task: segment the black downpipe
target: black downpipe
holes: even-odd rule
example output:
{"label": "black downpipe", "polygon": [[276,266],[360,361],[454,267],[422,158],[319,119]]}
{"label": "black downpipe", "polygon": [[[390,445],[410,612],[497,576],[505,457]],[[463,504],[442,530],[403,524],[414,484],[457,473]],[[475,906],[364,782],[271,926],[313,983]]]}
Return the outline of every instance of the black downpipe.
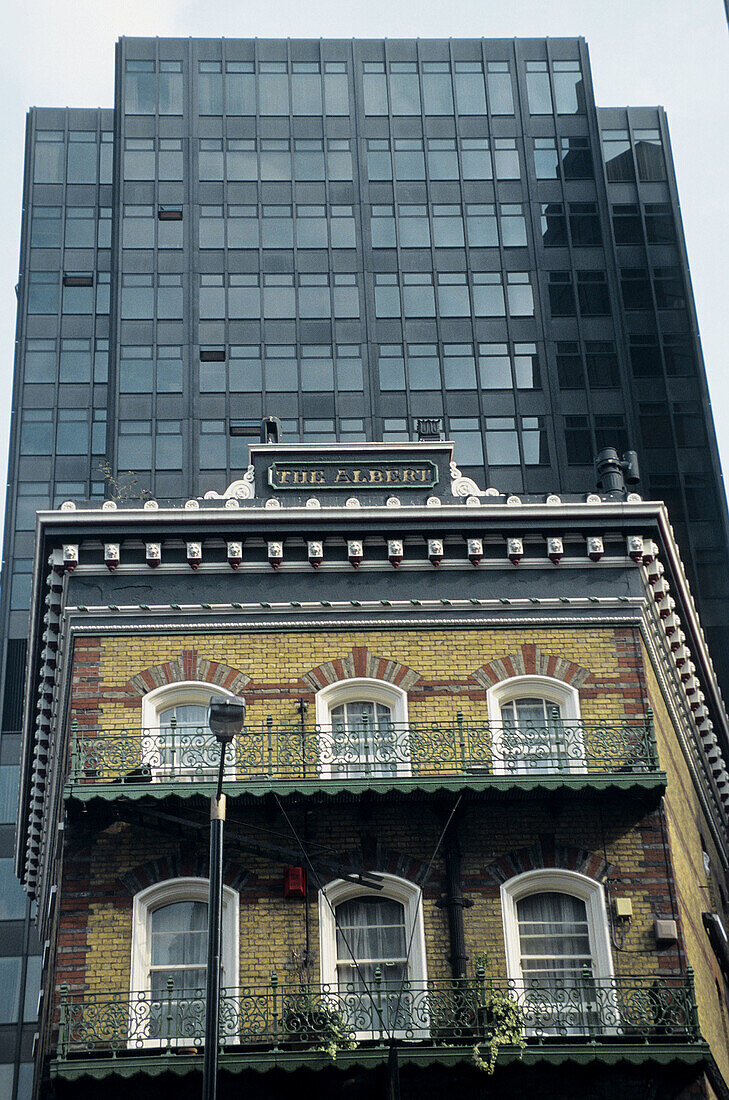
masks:
{"label": "black downpipe", "polygon": [[458,831],[457,818],[453,818],[444,841],[445,867],[445,894],[437,904],[447,910],[450,948],[449,960],[454,980],[465,978],[468,959],[466,951],[463,909],[473,906],[473,901],[462,896],[462,877],[461,852]]}

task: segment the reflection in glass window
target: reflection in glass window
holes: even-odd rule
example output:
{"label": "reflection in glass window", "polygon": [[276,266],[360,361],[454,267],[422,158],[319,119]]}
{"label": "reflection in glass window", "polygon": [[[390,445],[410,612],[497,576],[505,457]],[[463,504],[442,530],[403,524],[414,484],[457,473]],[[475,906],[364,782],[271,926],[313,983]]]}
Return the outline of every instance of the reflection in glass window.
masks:
{"label": "reflection in glass window", "polygon": [[326,207],[322,205],[297,205],[296,210],[296,247],[302,249],[326,249],[328,242],[328,230],[326,214]]}
{"label": "reflection in glass window", "polygon": [[495,138],[493,142],[493,156],[495,176],[498,180],[520,179],[519,157],[515,138]]}
{"label": "reflection in glass window", "polygon": [[349,93],[347,71],[345,62],[338,62],[330,61],[324,63],[324,114],[331,116],[345,116],[349,114]]}
{"label": "reflection in glass window", "polygon": [[515,343],[513,359],[515,381],[517,389],[536,389],[541,388],[540,373],[536,345],[532,343]]}
{"label": "reflection in glass window", "polygon": [[356,244],[356,233],[353,207],[348,205],[331,205],[330,210],[330,221],[329,225],[330,241],[332,249],[345,248],[354,248]]}
{"label": "reflection in glass window", "polygon": [[583,316],[603,316],[610,314],[610,302],[605,271],[577,271],[577,289],[580,311]]}
{"label": "reflection in glass window", "polygon": [[122,274],[121,306],[122,319],[151,319],[154,314],[154,295],[153,278],[151,274],[140,275]]}
{"label": "reflection in glass window", "polygon": [[59,276],[58,272],[31,271],[28,275],[28,295],[27,310],[29,314],[56,314],[59,306]]}
{"label": "reflection in glass window", "polygon": [[10,920],[21,919],[25,916],[26,898],[21,886],[14,873],[13,860],[9,858],[2,858],[0,862],[0,920]]}
{"label": "reflection in glass window", "polygon": [[89,435],[88,414],[85,409],[58,409],[58,415],[56,437],[56,455],[82,455],[88,453],[89,447]]}
{"label": "reflection in glass window", "polygon": [[541,214],[540,225],[543,247],[566,247],[568,243],[567,234],[567,226],[563,203],[547,203],[541,205]]}
{"label": "reflection in glass window", "polygon": [[459,115],[486,115],[486,101],[483,70],[481,61],[456,61],[454,77],[456,100],[456,110]]}
{"label": "reflection in glass window", "polygon": [[292,209],[289,205],[265,205],[261,207],[262,220],[260,224],[261,244],[264,249],[293,249],[294,237],[294,227]]}
{"label": "reflection in glass window", "polygon": [[379,383],[381,391],[405,391],[405,366],[403,350],[401,345],[380,345],[378,363],[379,371]]}
{"label": "reflection in glass window", "polygon": [[[228,181],[252,181],[258,179],[259,173],[255,139],[230,139],[226,142],[225,176]],[[289,144],[287,140],[281,141],[262,140],[261,145],[261,178],[266,180],[291,179],[291,170]],[[211,172],[214,167],[217,171],[217,161],[214,166],[211,159]]]}
{"label": "reflection in glass window", "polygon": [[159,180],[183,180],[183,144],[182,139],[174,138],[159,138],[158,175]]}
{"label": "reflection in glass window", "polygon": [[622,268],[620,272],[621,292],[625,309],[652,309],[653,301],[649,273],[646,268]]}
{"label": "reflection in glass window", "polygon": [[593,167],[592,154],[589,143],[589,139],[585,137],[564,137],[560,139],[561,160],[562,172],[565,179],[574,179],[593,178]]}
{"label": "reflection in glass window", "polygon": [[329,276],[325,274],[306,274],[302,273],[299,277],[299,316],[303,318],[323,318],[331,316],[331,299],[329,287]]}
{"label": "reflection in glass window", "polygon": [[363,67],[363,86],[365,115],[386,115],[388,111],[387,87],[384,64],[380,62],[364,62]]}
{"label": "reflection in glass window", "polygon": [[287,393],[296,392],[298,388],[298,375],[296,347],[287,345],[269,345],[264,349],[265,359],[265,387],[267,392]]}
{"label": "reflection in glass window", "polygon": [[505,299],[500,273],[480,273],[476,272],[473,276],[473,308],[476,316],[488,317],[505,315]]}
{"label": "reflection in glass window", "polygon": [[352,157],[349,139],[340,139],[328,138],[326,142],[327,173],[330,181],[347,181],[353,179]]}
{"label": "reflection in glass window", "polygon": [[[403,310],[405,318],[414,317],[426,317],[435,316],[435,297],[432,273],[406,273],[402,275]],[[462,277],[465,283],[465,275]]]}
{"label": "reflection in glass window", "polygon": [[149,421],[119,420],[118,450],[118,468],[126,470],[150,470],[152,466],[152,426]]}
{"label": "reflection in glass window", "polygon": [[487,65],[487,78],[489,106],[491,115],[514,115],[514,105],[510,70],[508,61],[489,61]]}
{"label": "reflection in glass window", "polygon": [[376,205],[370,207],[370,232],[372,248],[396,248],[394,207],[390,205]]}
{"label": "reflection in glass window", "polygon": [[447,273],[439,272],[437,276],[438,292],[438,305],[440,317],[469,317],[471,313],[471,305],[466,273]]}
{"label": "reflection in glass window", "polygon": [[126,114],[154,114],[156,107],[156,94],[155,63],[151,60],[133,60],[129,59],[126,63],[126,76],[124,88],[124,109]]}
{"label": "reflection in glass window", "polygon": [[498,247],[498,233],[495,206],[490,204],[466,204],[466,224],[468,239],[469,247]]}
{"label": "reflection in glass window", "polygon": [[546,61],[535,60],[526,62],[526,80],[528,104],[530,113],[534,115],[552,115],[552,99],[549,75]]}
{"label": "reflection in glass window", "polygon": [[586,341],[586,363],[588,380],[592,389],[615,388],[620,385],[620,378],[616,348],[612,341]]}
{"label": "reflection in glass window", "polygon": [[437,248],[463,247],[465,243],[464,232],[464,226],[461,208],[459,204],[433,204],[433,244]]}
{"label": "reflection in glass window", "polygon": [[155,176],[155,155],[153,138],[126,138],[124,147],[123,174],[125,180],[133,181],[140,180],[153,180]]}
{"label": "reflection in glass window", "polygon": [[374,288],[375,314],[377,318],[399,317],[401,313],[398,278],[396,274],[386,274],[374,273]]}
{"label": "reflection in glass window", "polygon": [[18,1021],[20,1006],[20,996],[22,959],[18,957],[7,957],[0,957],[0,1024],[6,1024]]}
{"label": "reflection in glass window", "polygon": [[555,60],[552,65],[555,103],[557,114],[569,114],[584,113],[586,109],[585,102],[584,87],[579,60],[567,60],[559,61]]}
{"label": "reflection in glass window", "polygon": [[201,319],[224,319],[226,311],[224,276],[220,274],[200,274],[199,301],[199,314]]}
{"label": "reflection in glass window", "polygon": [[[233,345],[230,349],[229,370],[229,387],[232,392],[261,393],[263,389],[263,369],[261,357],[261,350],[258,345],[238,346]],[[204,376],[203,368],[212,368],[222,366],[218,363],[201,363],[201,390],[204,388],[202,384]]]}
{"label": "reflection in glass window", "polygon": [[223,181],[223,144],[221,139],[204,138],[199,140],[198,169],[200,181]]}
{"label": "reflection in glass window", "polygon": [[24,382],[42,383],[55,381],[56,372],[56,348],[55,341],[51,339],[27,339],[24,361]]}
{"label": "reflection in glass window", "polygon": [[536,137],[534,141],[534,146],[533,150],[535,173],[537,179],[557,179],[558,175],[559,156],[557,150],[556,139],[548,137],[542,138]]}
{"label": "reflection in glass window", "polygon": [[227,61],[225,68],[225,109],[227,115],[256,115],[256,86],[253,61]]}
{"label": "reflection in glass window", "polygon": [[293,158],[294,172],[294,179],[298,181],[324,181],[325,175],[323,139],[310,140],[298,139],[294,143],[294,154]]}
{"label": "reflection in glass window", "polygon": [[261,314],[261,304],[260,277],[256,275],[230,274],[228,278],[228,315],[230,319],[241,319],[246,318],[259,319]]}
{"label": "reflection in glass window", "polygon": [[26,982],[24,999],[23,1022],[34,1022],[38,1017],[38,1001],[40,988],[41,968],[41,956],[35,955],[27,958],[26,967]]}
{"label": "reflection in glass window", "polygon": [[334,392],[334,366],[331,345],[304,345],[301,350],[301,391],[306,392]]}
{"label": "reflection in glass window", "polygon": [[60,130],[39,130],[36,134],[35,142],[33,179],[35,183],[63,183],[65,170],[65,151],[64,132]]}
{"label": "reflection in glass window", "polygon": [[96,133],[92,131],[69,131],[68,142],[67,183],[94,184],[97,180],[98,151]]}
{"label": "reflection in glass window", "polygon": [[440,365],[437,346],[433,344],[409,344],[407,350],[407,379],[410,390],[440,390],[441,384]]}
{"label": "reflection in glass window", "polygon": [[601,131],[602,148],[608,182],[628,182],[634,180],[634,169],[629,134],[626,129],[611,129]]}
{"label": "reflection in glass window", "polygon": [[591,431],[588,417],[583,415],[565,416],[565,440],[567,460],[568,464],[591,466],[593,462],[594,454]]}
{"label": "reflection in glass window", "polygon": [[521,421],[521,441],[525,466],[540,465],[547,465],[549,461],[549,454],[546,417],[542,416],[522,416]]}
{"label": "reflection in glass window", "polygon": [[159,65],[158,85],[159,101],[159,115],[182,115],[183,107],[182,62],[178,60],[160,60]]}
{"label": "reflection in glass window", "polygon": [[685,293],[680,268],[676,266],[657,267],[653,271],[653,280],[657,309],[677,309],[684,308],[686,304]]}
{"label": "reflection in glass window", "polygon": [[431,180],[457,180],[459,176],[458,158],[455,139],[451,138],[441,139],[427,138],[427,154],[428,174]]}
{"label": "reflection in glass window", "polygon": [[476,367],[472,344],[451,344],[445,343],[443,347],[443,373],[445,388],[449,390],[476,390]]}
{"label": "reflection in glass window", "polygon": [[43,206],[34,206],[32,211],[31,234],[31,247],[46,248],[60,248],[62,241],[62,208],[58,206],[49,207]]}
{"label": "reflection in glass window", "polygon": [[448,426],[448,437],[454,441],[454,458],[458,464],[468,466],[483,465],[484,460],[483,441],[478,418],[474,417],[449,417]]}
{"label": "reflection in glass window", "polygon": [[431,240],[427,206],[416,204],[398,204],[398,229],[401,248],[425,248],[430,247]]}
{"label": "reflection in glass window", "polygon": [[92,313],[94,306],[93,274],[89,272],[65,272],[63,279],[63,287],[62,310],[63,314],[77,314]]}
{"label": "reflection in glass window", "polygon": [[576,306],[571,271],[553,271],[548,274],[549,283],[548,290],[551,315],[555,317],[576,316]]}
{"label": "reflection in glass window", "polygon": [[516,465],[520,464],[518,436],[515,419],[511,417],[485,417],[486,452],[489,465]]}
{"label": "reflection in glass window", "polygon": [[201,205],[199,209],[199,218],[198,241],[200,249],[223,249],[225,245],[225,232],[226,222],[223,216],[223,206]]}
{"label": "reflection in glass window", "polygon": [[63,338],[61,342],[59,364],[59,381],[63,383],[87,383],[91,381],[92,365],[91,339],[73,339]]}
{"label": "reflection in glass window", "polygon": [[263,315],[267,318],[292,318],[296,316],[294,278],[289,274],[263,274]]}
{"label": "reflection in glass window", "polygon": [[334,273],[333,278],[333,301],[335,318],[350,318],[359,317],[360,313],[359,292],[357,277],[354,273]]}
{"label": "reflection in glass window", "polygon": [[656,335],[638,334],[629,334],[629,349],[632,372],[635,377],[659,378],[662,374],[662,366],[659,339]]}
{"label": "reflection in glass window", "polygon": [[420,180],[425,180],[425,164],[422,139],[402,139],[395,139],[394,146],[394,155],[395,177],[399,181]]}
{"label": "reflection in glass window", "polygon": [[494,389],[512,389],[512,379],[511,364],[506,343],[480,343],[478,348],[479,352],[479,377],[482,388],[487,390]]}
{"label": "reflection in glass window", "polygon": [[[16,821],[17,811],[19,772],[19,766],[3,765],[0,769],[0,823],[6,824]],[[45,504],[40,504],[36,507],[47,507],[47,497],[41,497]],[[33,528],[35,519],[33,515]]]}
{"label": "reflection in glass window", "polygon": [[111,249],[112,212],[110,207],[101,207],[98,212],[97,233],[97,247],[100,249]]}
{"label": "reflection in glass window", "polygon": [[[36,512],[49,507],[50,503],[47,484],[40,485],[21,483],[18,488],[15,517],[15,529],[21,531],[31,531],[35,529]],[[15,820],[17,805],[17,772],[11,792],[10,801],[7,801],[8,789],[7,785],[8,780],[3,768],[0,768],[0,824]],[[11,812],[11,818],[5,818],[1,815]]]}
{"label": "reflection in glass window", "polygon": [[203,115],[222,115],[223,109],[222,63],[218,61],[198,61],[198,114]]}
{"label": "reflection in glass window", "polygon": [[502,204],[500,208],[500,214],[501,234],[503,247],[523,247],[527,246],[526,225],[522,204]]}
{"label": "reflection in glass window", "polygon": [[101,136],[99,174],[99,180],[101,184],[108,184],[112,183],[113,166],[113,133],[110,131],[102,131]]}
{"label": "reflection in glass window", "polygon": [[289,99],[289,86],[286,62],[259,62],[258,82],[259,100],[259,110],[261,115],[271,115],[278,116],[290,114]]}
{"label": "reflection in glass window", "polygon": [[556,349],[556,360],[559,385],[561,389],[585,389],[585,384],[581,358],[578,343],[569,341],[557,342]]}
{"label": "reflection in glass window", "polygon": [[119,372],[119,393],[151,393],[154,388],[154,377],[153,350],[151,346],[123,346],[120,353]]}
{"label": "reflection in glass window", "polygon": [[162,319],[181,319],[183,311],[183,301],[182,274],[158,274],[157,279],[157,318]]}
{"label": "reflection in glass window", "polygon": [[600,222],[597,211],[597,205],[593,203],[569,203],[569,212],[570,231],[573,247],[593,247],[602,245],[602,236]]}
{"label": "reflection in glass window", "polygon": [[293,115],[322,115],[322,88],[318,62],[295,62],[292,65],[291,88]]}
{"label": "reflection in glass window", "polygon": [[26,409],[21,412],[20,455],[48,455],[52,453],[53,428],[53,414],[51,409]]}
{"label": "reflection in glass window", "polygon": [[676,238],[674,221],[669,203],[647,203],[644,208],[646,235],[648,242],[652,244],[668,244],[675,243]]}
{"label": "reflection in glass window", "polygon": [[373,181],[392,180],[392,169],[389,139],[368,139],[367,144],[367,164],[368,180]]}
{"label": "reflection in glass window", "polygon": [[417,116],[421,114],[420,92],[417,65],[413,62],[390,62],[390,86],[391,110],[393,115],[413,115]]}
{"label": "reflection in glass window", "polygon": [[337,344],[336,349],[336,373],[337,389],[341,392],[347,391],[352,392],[362,392],[364,387],[363,378],[363,367],[361,347],[357,344]]}
{"label": "reflection in glass window", "polygon": [[154,210],[151,205],[125,205],[123,209],[122,228],[122,248],[153,249],[155,242],[155,227]]}
{"label": "reflection in glass window", "polygon": [[659,181],[667,178],[659,129],[645,129],[633,131],[633,137],[638,176],[641,181]]}
{"label": "reflection in glass window", "polygon": [[451,82],[450,67],[449,62],[423,62],[422,71],[423,111],[424,115],[452,115],[454,110]]}

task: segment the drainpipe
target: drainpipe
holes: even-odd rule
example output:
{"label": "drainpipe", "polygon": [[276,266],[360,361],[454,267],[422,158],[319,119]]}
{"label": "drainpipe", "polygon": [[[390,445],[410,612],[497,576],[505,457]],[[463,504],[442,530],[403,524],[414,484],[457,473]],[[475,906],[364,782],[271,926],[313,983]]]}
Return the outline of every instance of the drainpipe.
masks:
{"label": "drainpipe", "polygon": [[468,958],[466,951],[463,912],[463,908],[470,908],[473,904],[472,900],[462,896],[461,852],[456,817],[453,817],[444,842],[445,868],[445,893],[437,903],[438,907],[447,909],[450,947],[449,961],[454,979],[465,978]]}

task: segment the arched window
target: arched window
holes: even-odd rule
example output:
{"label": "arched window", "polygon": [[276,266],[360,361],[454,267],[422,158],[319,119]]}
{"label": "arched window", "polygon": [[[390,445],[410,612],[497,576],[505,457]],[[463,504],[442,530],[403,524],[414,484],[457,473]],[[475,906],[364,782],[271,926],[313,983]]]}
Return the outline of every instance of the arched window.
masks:
{"label": "arched window", "polygon": [[[213,684],[195,681],[185,681],[162,686],[147,693],[142,700],[143,748],[144,759],[151,769],[154,781],[213,781],[217,774],[220,756],[220,745],[209,731],[207,720],[210,697],[234,697],[230,691]],[[229,779],[234,776],[233,754],[235,747],[227,746],[229,762],[226,766]]]}
{"label": "arched window", "polygon": [[598,882],[575,872],[553,869],[526,872],[506,882],[501,888],[502,906],[508,973],[524,1009],[526,1025],[531,1034],[576,1034],[606,1030],[617,1021],[611,1005],[612,958],[603,890]]}
{"label": "arched window", "polygon": [[422,1032],[422,1027],[427,974],[420,888],[408,881],[388,874],[382,874],[382,891],[364,890],[359,884],[341,880],[328,884],[319,894],[321,982],[343,995],[342,1004],[359,1035],[371,1037],[388,1030]]}
{"label": "arched window", "polygon": [[320,763],[323,774],[332,778],[341,777],[352,778],[385,777],[410,774],[410,743],[407,724],[407,696],[403,690],[386,682],[371,678],[357,678],[328,685],[316,695],[316,720],[319,731]]}
{"label": "arched window", "polygon": [[580,720],[579,697],[576,689],[558,680],[540,676],[517,676],[501,682],[488,691],[488,708],[492,737],[494,768],[496,772],[516,774],[536,774],[581,771],[585,770],[585,749],[582,724]]}
{"label": "arched window", "polygon": [[[209,885],[206,879],[180,878],[157,883],[134,896],[130,987],[132,1002],[138,1006],[131,1018],[129,1040],[131,1046],[153,1043],[164,1038],[163,1028],[168,1028],[176,1042],[193,1041],[201,1036],[204,1019],[203,1009],[206,974]],[[221,938],[221,987],[237,988],[239,949],[238,894],[228,887],[223,887]],[[166,1015],[170,1002],[174,1004],[171,1022]]]}

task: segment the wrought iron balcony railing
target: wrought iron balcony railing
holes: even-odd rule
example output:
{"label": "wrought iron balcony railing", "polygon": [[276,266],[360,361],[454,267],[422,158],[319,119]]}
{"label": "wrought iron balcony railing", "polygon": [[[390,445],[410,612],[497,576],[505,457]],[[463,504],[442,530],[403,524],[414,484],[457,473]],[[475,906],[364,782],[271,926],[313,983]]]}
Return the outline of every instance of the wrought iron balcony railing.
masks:
{"label": "wrought iron balcony railing", "polygon": [[[396,983],[383,980],[378,970],[369,990],[351,983],[343,987],[279,984],[275,972],[267,985],[222,990],[220,1005],[220,1044],[227,1053],[261,1052],[267,1049],[310,1051],[352,1050],[362,1044],[375,1045],[393,1038],[432,1047],[472,1046],[488,1042],[506,1001],[515,1033],[530,1046],[556,1040],[635,1043],[701,1040],[692,971],[676,976],[620,976],[598,980],[587,973],[576,978],[524,982],[487,979],[480,967],[474,979]],[[171,978],[164,993],[155,995],[148,992],[72,994],[62,986],[56,1058],[59,1062],[81,1055],[117,1056],[123,1052],[160,1053],[186,1047],[200,1050],[204,1039],[205,1005],[203,990],[176,990]]]}
{"label": "wrought iron balcony railing", "polygon": [[[513,727],[464,719],[459,711],[453,721],[367,724],[366,715],[356,728],[276,726],[271,719],[261,726],[247,726],[226,751],[226,781],[253,786],[272,782],[390,780],[454,777],[510,778],[639,773],[657,773],[659,765],[651,717],[612,724],[557,720],[543,726]],[[220,749],[213,736],[203,727],[175,727],[118,730],[80,729],[74,724],[71,734],[70,784],[137,783],[207,783],[215,780]]]}

